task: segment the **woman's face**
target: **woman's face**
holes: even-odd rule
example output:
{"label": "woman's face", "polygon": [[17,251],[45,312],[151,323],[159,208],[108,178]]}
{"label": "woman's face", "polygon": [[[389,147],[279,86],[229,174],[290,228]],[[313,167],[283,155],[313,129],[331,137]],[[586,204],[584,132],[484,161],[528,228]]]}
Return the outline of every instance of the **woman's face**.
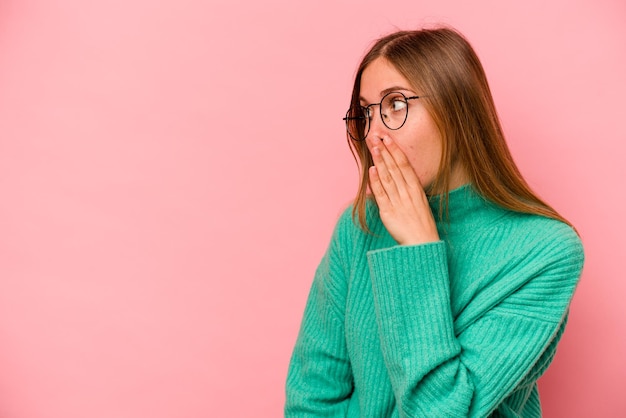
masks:
{"label": "woman's face", "polygon": [[[406,155],[425,190],[429,189],[436,177],[442,153],[442,140],[441,135],[434,121],[424,106],[421,99],[408,100],[408,112],[406,121],[400,129],[391,130],[382,123],[379,106],[372,106],[373,114],[366,140],[371,144],[375,144],[386,136],[391,137],[398,145]],[[406,97],[423,95],[427,93],[413,90],[408,81],[384,58],[377,58],[366,67],[361,76],[360,93],[360,105],[366,106],[372,103],[379,103],[384,95],[391,91],[403,93]]]}

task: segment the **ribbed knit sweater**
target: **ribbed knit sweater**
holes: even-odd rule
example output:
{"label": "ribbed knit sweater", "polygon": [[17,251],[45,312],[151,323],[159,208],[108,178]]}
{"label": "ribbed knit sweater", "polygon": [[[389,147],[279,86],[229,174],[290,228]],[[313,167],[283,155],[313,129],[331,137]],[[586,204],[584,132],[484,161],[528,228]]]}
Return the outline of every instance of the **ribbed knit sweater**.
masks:
{"label": "ribbed knit sweater", "polygon": [[[569,305],[583,266],[583,249],[577,234],[568,226],[556,220],[505,210],[483,199],[468,184],[449,193],[448,219],[436,222],[441,241],[421,245],[399,246],[385,229],[374,205],[368,205],[368,222],[373,234],[367,234],[354,224],[350,209],[346,210],[337,223],[329,246],[316,272],[289,368],[286,389],[285,417],[541,417],[541,410],[536,382],[551,362],[564,329]],[[431,198],[432,213],[439,213],[439,197]]]}

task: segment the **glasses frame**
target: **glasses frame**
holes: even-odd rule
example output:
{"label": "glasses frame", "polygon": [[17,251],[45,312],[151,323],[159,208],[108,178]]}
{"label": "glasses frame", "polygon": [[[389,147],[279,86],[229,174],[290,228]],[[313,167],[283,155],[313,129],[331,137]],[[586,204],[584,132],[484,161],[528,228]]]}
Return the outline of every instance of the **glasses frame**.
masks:
{"label": "glasses frame", "polygon": [[[425,97],[424,95],[420,96],[417,95],[408,97],[401,92],[397,91],[391,91],[383,96],[380,102],[370,104],[366,106],[358,106],[363,110],[363,114],[366,115],[370,114],[370,107],[374,106],[378,106],[381,119],[385,127],[386,127],[390,130],[398,130],[404,125],[408,117],[408,101]],[[389,127],[385,121],[385,118],[382,112],[382,108],[381,104],[385,101],[386,97],[392,94],[400,94],[404,99],[407,105],[405,117],[402,123],[396,128]],[[343,119],[346,125],[346,130],[351,139],[358,142],[364,141],[369,133],[372,117],[363,116],[355,117],[349,116],[351,112],[350,108],[346,113],[346,115]],[[363,138],[356,138],[350,133],[349,124],[351,120],[364,120],[362,119],[369,118],[367,125],[367,130],[364,134]]]}

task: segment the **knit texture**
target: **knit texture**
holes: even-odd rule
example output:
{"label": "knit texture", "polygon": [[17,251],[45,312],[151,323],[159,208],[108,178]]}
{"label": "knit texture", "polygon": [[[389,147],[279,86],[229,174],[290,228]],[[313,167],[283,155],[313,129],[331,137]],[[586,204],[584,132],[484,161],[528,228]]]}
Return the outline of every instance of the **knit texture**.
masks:
{"label": "knit texture", "polygon": [[[552,219],[505,210],[487,201],[467,185],[449,192],[449,219],[437,222],[441,241],[413,246],[398,246],[379,219],[375,205],[367,206],[368,222],[374,235],[367,234],[354,224],[349,208],[339,219],[329,246],[316,272],[291,360],[286,385],[285,417],[541,417],[541,410],[536,382],[550,364],[565,326],[568,308],[583,267],[583,249],[577,234],[568,226]],[[433,213],[438,213],[440,200],[436,197],[430,200]]]}

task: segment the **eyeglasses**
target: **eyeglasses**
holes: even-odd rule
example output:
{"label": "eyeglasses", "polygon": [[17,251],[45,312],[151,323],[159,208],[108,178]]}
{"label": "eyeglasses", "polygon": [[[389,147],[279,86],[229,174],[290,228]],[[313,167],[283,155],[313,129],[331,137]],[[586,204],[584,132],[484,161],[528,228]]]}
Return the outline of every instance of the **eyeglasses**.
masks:
{"label": "eyeglasses", "polygon": [[355,141],[364,141],[370,129],[371,121],[374,115],[372,106],[379,106],[380,113],[383,124],[390,130],[397,130],[401,128],[406,121],[408,114],[408,100],[418,99],[425,96],[415,96],[407,97],[400,92],[391,92],[382,97],[381,103],[374,103],[367,106],[359,106],[350,108],[343,119],[346,123],[346,128],[349,135]]}

